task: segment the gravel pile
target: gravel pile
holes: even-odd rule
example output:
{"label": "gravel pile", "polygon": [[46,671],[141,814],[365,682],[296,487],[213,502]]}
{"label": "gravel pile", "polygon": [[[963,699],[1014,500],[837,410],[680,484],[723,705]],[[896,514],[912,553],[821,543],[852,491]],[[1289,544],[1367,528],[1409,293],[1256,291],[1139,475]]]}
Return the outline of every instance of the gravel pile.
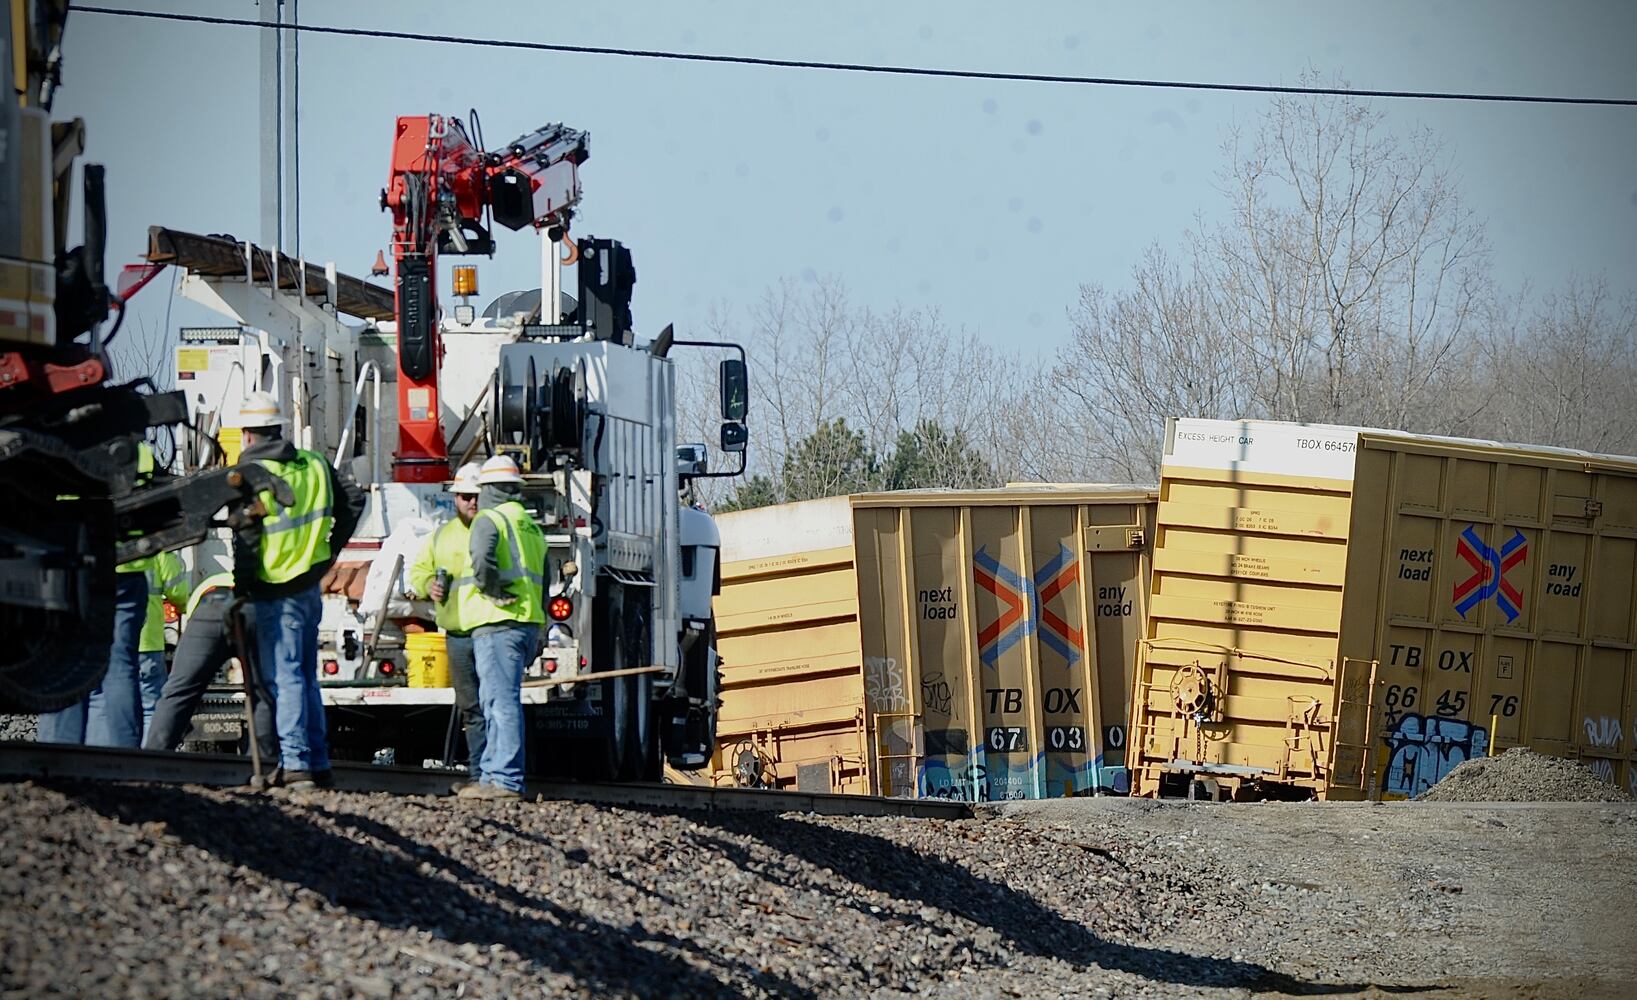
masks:
{"label": "gravel pile", "polygon": [[1463,802],[1629,802],[1631,797],[1618,788],[1598,778],[1580,762],[1544,755],[1519,746],[1493,757],[1474,758],[1457,766],[1418,798],[1423,801]]}
{"label": "gravel pile", "polygon": [[38,716],[33,714],[0,714],[0,740],[13,741],[33,741],[36,737],[38,726]]}
{"label": "gravel pile", "polygon": [[395,997],[540,995],[807,996],[1007,995],[1008,984],[1031,983],[1030,993],[1160,995],[1249,986],[1297,991],[1306,986],[1243,957],[1186,953],[1148,943],[1182,923],[1221,926],[1238,918],[1238,893],[1214,880],[1196,884],[1163,857],[1143,854],[1115,837],[1070,843],[1019,822],[993,817],[959,822],[621,809],[569,803],[481,803],[334,792],[265,795],[193,788],[64,782],[0,784],[0,991],[9,995]]}

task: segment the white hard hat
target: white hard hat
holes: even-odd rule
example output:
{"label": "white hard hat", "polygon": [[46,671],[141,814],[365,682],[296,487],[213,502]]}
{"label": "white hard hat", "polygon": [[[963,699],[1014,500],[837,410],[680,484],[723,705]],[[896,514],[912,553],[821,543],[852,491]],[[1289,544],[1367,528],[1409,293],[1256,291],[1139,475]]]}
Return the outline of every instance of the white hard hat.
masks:
{"label": "white hard hat", "polygon": [[498,455],[488,459],[482,465],[478,482],[482,485],[507,484],[522,484],[523,480],[518,466],[513,459],[505,455]]}
{"label": "white hard hat", "polygon": [[480,484],[479,479],[481,468],[478,463],[473,462],[462,465],[457,471],[453,480],[448,488],[448,492],[459,494],[476,494],[480,492]]}
{"label": "white hard hat", "polygon": [[255,391],[246,396],[236,413],[224,419],[223,425],[231,428],[246,429],[279,426],[283,424],[283,417],[278,400],[273,394],[265,391]]}

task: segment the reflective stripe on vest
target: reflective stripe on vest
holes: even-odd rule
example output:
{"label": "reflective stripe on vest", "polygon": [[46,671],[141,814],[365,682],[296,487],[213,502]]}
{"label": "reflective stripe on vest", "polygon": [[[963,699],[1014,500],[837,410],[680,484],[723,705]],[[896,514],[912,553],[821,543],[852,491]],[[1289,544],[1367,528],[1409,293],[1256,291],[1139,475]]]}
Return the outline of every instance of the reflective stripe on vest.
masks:
{"label": "reflective stripe on vest", "polygon": [[506,606],[492,605],[505,616],[494,620],[544,624],[545,612],[542,594],[547,545],[543,532],[519,501],[512,500],[479,512],[478,517],[488,517],[503,533],[507,543],[503,546],[496,545],[496,561],[507,592],[518,599]]}
{"label": "reflective stripe on vest", "polygon": [[312,451],[298,450],[295,461],[258,460],[261,464],[288,484],[295,495],[295,504],[287,509],[280,506],[270,491],[262,491],[260,498],[269,515],[262,521],[259,579],[274,584],[288,582],[331,559],[329,539],[334,524],[332,487],[329,466],[323,457]]}
{"label": "reflective stripe on vest", "polygon": [[221,572],[208,577],[195,588],[188,601],[185,611],[186,615],[191,615],[202,600],[210,591],[222,588],[232,589],[233,583],[233,576],[231,572]]}

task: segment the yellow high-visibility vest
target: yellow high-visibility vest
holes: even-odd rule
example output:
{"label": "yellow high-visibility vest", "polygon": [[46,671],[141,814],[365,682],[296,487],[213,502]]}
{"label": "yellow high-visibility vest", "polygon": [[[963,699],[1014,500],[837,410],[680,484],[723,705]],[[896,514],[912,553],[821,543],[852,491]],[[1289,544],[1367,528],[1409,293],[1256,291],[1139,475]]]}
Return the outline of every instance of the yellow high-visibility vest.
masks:
{"label": "yellow high-visibility vest", "polygon": [[279,584],[295,579],[331,557],[329,538],[334,525],[333,496],[329,465],[321,455],[307,450],[299,450],[294,461],[259,460],[261,464],[288,484],[295,495],[295,503],[289,508],[281,507],[270,491],[263,491],[259,497],[269,514],[262,522],[259,576],[264,582]]}
{"label": "yellow high-visibility vest", "polygon": [[164,604],[168,598],[175,605],[182,605],[188,598],[186,568],[175,552],[160,552],[147,560],[147,611],[139,641],[139,652],[159,652],[165,649]]}
{"label": "yellow high-visibility vest", "polygon": [[545,565],[548,546],[543,532],[520,501],[513,500],[480,511],[477,516],[489,518],[498,528],[496,560],[508,593],[518,599],[507,605],[495,604],[480,593],[476,597],[494,611],[482,623],[468,623],[468,628],[506,621],[541,624],[546,620],[543,594]]}

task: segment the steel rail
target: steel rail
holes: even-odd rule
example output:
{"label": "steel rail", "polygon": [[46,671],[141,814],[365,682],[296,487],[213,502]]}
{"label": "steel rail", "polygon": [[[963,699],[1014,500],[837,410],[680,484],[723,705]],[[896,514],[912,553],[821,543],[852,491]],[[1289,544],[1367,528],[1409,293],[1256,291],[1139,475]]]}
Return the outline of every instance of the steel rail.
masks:
{"label": "steel rail", "polygon": [[[933,799],[914,799],[672,784],[593,784],[529,781],[525,789],[525,800],[566,801],[676,809],[813,813],[825,815],[896,816],[937,819],[969,819],[974,813],[968,803]],[[175,753],[0,740],[0,778],[16,780],[79,779],[230,787],[247,785],[251,772],[250,759],[234,755]],[[338,762],[332,765],[337,790],[422,796],[449,796],[452,782],[464,777],[464,772]]]}

